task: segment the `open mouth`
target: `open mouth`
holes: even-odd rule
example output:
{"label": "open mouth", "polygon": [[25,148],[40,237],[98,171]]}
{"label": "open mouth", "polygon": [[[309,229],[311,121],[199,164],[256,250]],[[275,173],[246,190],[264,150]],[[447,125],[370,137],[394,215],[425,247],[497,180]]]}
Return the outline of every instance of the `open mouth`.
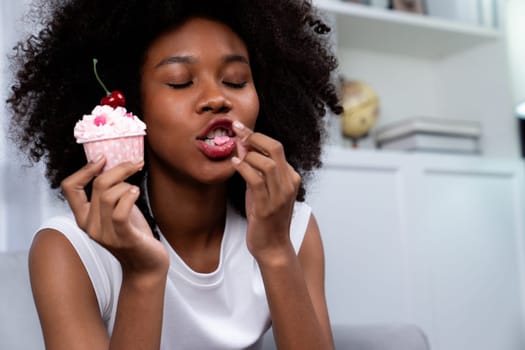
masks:
{"label": "open mouth", "polygon": [[210,130],[204,138],[198,138],[204,141],[207,145],[214,146],[219,146],[223,145],[227,143],[235,136],[231,128],[225,128],[220,126],[216,128],[211,130]]}
{"label": "open mouth", "polygon": [[228,119],[220,119],[222,120],[217,120],[210,124],[202,134],[197,138],[199,147],[206,156],[211,159],[218,160],[230,157],[233,153],[236,145],[235,134],[232,128],[232,121]]}

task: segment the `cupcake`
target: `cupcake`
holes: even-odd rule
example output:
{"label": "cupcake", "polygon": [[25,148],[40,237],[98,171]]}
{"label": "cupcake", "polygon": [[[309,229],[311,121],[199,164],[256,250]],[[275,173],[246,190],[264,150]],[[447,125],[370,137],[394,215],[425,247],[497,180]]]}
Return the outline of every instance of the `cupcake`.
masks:
{"label": "cupcake", "polygon": [[106,162],[103,171],[109,170],[122,162],[138,162],[144,160],[144,138],[146,126],[139,118],[126,110],[125,105],[126,101],[122,92],[117,90],[110,92],[106,87],[100,78],[97,71],[97,66],[98,60],[93,57],[93,68],[94,74],[99,84],[107,94],[100,101],[100,105],[98,105],[92,110],[91,114],[84,115],[81,120],[77,122],[74,128],[74,135],[78,143],[83,145],[87,160],[91,161],[97,158],[101,154],[105,156]]}
{"label": "cupcake", "polygon": [[118,164],[127,161],[138,162],[144,160],[144,138],[146,126],[138,117],[129,112],[123,106],[97,105],[90,114],[84,115],[82,119],[77,122],[74,128],[74,135],[78,143],[83,145],[87,160],[90,161],[95,159],[98,155],[103,154],[106,159],[104,171],[112,168]]}

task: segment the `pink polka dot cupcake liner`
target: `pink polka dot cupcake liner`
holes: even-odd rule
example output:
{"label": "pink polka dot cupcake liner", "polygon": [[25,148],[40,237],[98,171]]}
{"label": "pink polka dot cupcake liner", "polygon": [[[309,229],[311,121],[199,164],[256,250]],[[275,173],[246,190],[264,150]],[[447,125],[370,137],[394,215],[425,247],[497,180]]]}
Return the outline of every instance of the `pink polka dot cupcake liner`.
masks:
{"label": "pink polka dot cupcake liner", "polygon": [[134,162],[138,162],[144,160],[144,138],[143,134],[138,136],[133,136],[114,138],[88,142],[83,144],[87,160],[90,161],[94,160],[100,154],[105,155],[106,161],[103,171],[111,169],[120,163],[129,161]]}

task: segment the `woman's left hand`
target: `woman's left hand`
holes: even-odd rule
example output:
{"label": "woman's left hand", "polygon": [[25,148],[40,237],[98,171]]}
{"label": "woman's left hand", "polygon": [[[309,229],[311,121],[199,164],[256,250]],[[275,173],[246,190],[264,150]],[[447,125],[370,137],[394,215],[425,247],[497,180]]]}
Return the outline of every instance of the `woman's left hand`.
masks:
{"label": "woman's left hand", "polygon": [[284,150],[281,143],[265,135],[253,131],[237,121],[232,124],[237,137],[237,147],[238,157],[232,157],[232,163],[235,168],[245,180],[247,185],[246,196],[246,214],[248,223],[247,234],[247,247],[256,260],[277,258],[281,254],[288,254],[291,244],[289,235],[290,225],[294,204],[301,181],[301,177],[286,160]]}

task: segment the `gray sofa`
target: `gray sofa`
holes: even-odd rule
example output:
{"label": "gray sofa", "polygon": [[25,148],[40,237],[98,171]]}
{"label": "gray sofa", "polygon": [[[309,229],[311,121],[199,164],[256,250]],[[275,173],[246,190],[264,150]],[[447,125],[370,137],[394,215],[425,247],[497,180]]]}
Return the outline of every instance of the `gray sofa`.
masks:
{"label": "gray sofa", "polygon": [[[32,298],[28,275],[26,251],[17,253],[0,253],[0,350],[35,350],[44,349],[43,341],[38,319]],[[333,325],[333,331],[337,349],[342,350],[347,349],[354,350],[430,350],[428,342],[423,332],[415,325],[339,325]],[[265,337],[264,350],[275,349],[270,331]]]}

